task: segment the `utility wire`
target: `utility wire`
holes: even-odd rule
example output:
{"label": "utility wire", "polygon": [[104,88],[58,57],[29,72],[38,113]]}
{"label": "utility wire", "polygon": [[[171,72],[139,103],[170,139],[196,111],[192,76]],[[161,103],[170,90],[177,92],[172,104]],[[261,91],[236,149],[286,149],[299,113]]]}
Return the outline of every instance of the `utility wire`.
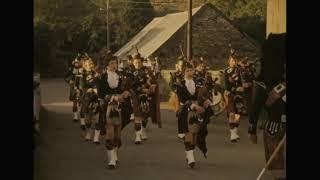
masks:
{"label": "utility wire", "polygon": [[132,1],[118,1],[116,2],[130,3],[145,4],[172,4],[183,3],[187,3],[185,2],[178,1],[176,2],[156,2],[150,3],[152,2],[146,2]]}

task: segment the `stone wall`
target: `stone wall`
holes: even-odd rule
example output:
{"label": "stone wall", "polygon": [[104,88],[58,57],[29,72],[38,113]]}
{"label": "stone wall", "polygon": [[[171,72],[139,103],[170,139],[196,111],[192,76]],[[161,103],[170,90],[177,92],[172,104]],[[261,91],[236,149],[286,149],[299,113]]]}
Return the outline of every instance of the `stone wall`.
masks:
{"label": "stone wall", "polygon": [[[248,56],[250,60],[254,60],[258,59],[260,52],[260,47],[254,43],[251,39],[234,27],[228,19],[217,9],[210,4],[206,4],[197,14],[193,16],[193,22],[192,26],[193,30],[193,55],[196,57],[202,56],[209,63],[210,69],[215,70],[223,69],[227,66],[227,62],[230,52],[229,43],[234,48],[239,56]],[[181,55],[179,48],[180,42],[186,49],[186,26],[183,26],[165,43],[152,55],[159,56],[163,69],[174,69],[174,65],[178,56]],[[186,51],[184,51],[184,52],[186,56]]]}

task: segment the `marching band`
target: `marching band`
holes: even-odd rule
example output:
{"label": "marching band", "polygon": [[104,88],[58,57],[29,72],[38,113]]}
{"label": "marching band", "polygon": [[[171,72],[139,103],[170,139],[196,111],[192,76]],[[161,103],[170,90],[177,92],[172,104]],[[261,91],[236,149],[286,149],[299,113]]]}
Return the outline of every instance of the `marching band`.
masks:
{"label": "marching band", "polygon": [[[126,66],[119,67],[118,58],[112,55],[110,51],[101,52],[99,67],[95,67],[94,62],[87,54],[78,54],[71,64],[64,79],[70,86],[69,100],[73,102],[73,122],[80,122],[84,140],[89,141],[99,145],[102,138],[104,138],[108,161],[108,168],[113,169],[118,167],[119,159],[118,150],[121,146],[121,133],[123,128],[131,122],[134,126],[134,144],[139,145],[148,139],[147,130],[148,123],[154,123],[161,127],[159,89],[158,78],[161,77],[159,59],[146,59],[138,52],[133,55],[128,55]],[[253,114],[257,114],[254,105],[261,82],[256,79],[255,65],[245,57],[236,56],[233,49],[228,60],[228,67],[223,71],[224,77],[224,86],[211,76],[208,64],[203,58],[188,60],[182,56],[178,57],[175,72],[171,73],[169,85],[172,93],[169,101],[176,113],[178,139],[184,143],[186,161],[189,168],[194,168],[196,160],[194,152],[197,146],[206,158],[207,151],[206,138],[208,131],[207,126],[211,119],[221,112],[221,106],[219,110],[215,107],[222,103],[222,108],[226,110],[228,126],[230,133],[230,141],[235,144],[240,140],[239,129],[241,117],[246,116],[253,117]],[[266,103],[271,115],[275,119],[280,116],[281,120],[275,120],[267,121],[264,132],[266,153],[269,158],[272,151],[269,144],[274,144],[274,135],[281,134],[277,140],[282,137],[284,133],[285,114],[284,107],[286,99],[285,91],[286,83],[284,77],[281,82],[268,89],[269,96],[265,95]],[[251,141],[255,144],[257,143],[255,128],[257,122],[249,119],[251,125],[248,132]],[[274,166],[281,168],[282,160],[277,159],[279,164]]]}

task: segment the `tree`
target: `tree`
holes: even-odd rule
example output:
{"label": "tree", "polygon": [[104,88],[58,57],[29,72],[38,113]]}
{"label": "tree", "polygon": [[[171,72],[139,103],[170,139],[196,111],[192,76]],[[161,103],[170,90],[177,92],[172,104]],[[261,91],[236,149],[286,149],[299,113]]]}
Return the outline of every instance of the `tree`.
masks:
{"label": "tree", "polygon": [[126,43],[136,34],[147,24],[152,20],[154,16],[154,12],[149,0],[130,0],[136,2],[145,2],[143,3],[134,3],[130,2],[114,3],[112,11],[113,16],[112,25],[111,24],[113,31],[112,35],[114,44],[113,45],[114,48],[117,49],[121,47]]}
{"label": "tree", "polygon": [[209,0],[206,2],[210,2],[223,12],[235,25],[238,28],[250,36],[254,39],[261,44],[265,38],[266,28],[266,6],[267,8],[266,0]]}
{"label": "tree", "polygon": [[[52,72],[63,72],[63,65],[65,60],[72,60],[78,52],[87,52],[89,55],[97,52],[106,45],[107,24],[106,23],[106,0],[34,0],[34,45],[35,55],[34,57],[35,67],[42,69],[41,72],[45,73],[49,67],[53,68]],[[109,19],[111,50],[114,52],[125,44],[147,24],[153,19],[155,13],[160,14],[165,14],[174,10],[179,11],[186,10],[187,0],[165,0],[172,3],[160,4],[161,0],[110,0]],[[258,42],[262,42],[265,37],[266,0],[194,0],[194,7],[206,2],[210,2],[223,12],[239,29],[246,33]],[[154,10],[154,6],[161,7],[156,13]]]}
{"label": "tree", "polygon": [[[106,45],[106,33],[107,29],[106,18],[106,0],[35,0],[34,7],[34,42],[35,52],[34,61],[37,68],[42,68],[41,72],[45,73],[49,67],[53,68],[52,72],[62,72],[64,61],[73,59],[77,52],[86,52],[92,55],[97,52]],[[130,3],[124,0],[110,0],[111,8],[109,12],[109,21],[111,48],[113,52],[121,47],[127,42],[153,18],[153,10],[149,0],[139,0],[135,2],[144,2],[147,4],[137,3]]]}

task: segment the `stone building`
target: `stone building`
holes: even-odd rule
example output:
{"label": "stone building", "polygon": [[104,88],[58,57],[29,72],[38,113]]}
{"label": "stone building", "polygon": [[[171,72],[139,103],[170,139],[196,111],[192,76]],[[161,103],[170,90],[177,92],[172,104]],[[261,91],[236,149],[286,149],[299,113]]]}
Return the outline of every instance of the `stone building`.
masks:
{"label": "stone building", "polygon": [[[192,26],[193,30],[193,42],[193,55],[196,57],[203,57],[208,63],[211,70],[219,70],[225,68],[227,63],[226,62],[230,53],[230,45],[234,48],[239,56],[248,56],[250,60],[256,60],[259,56],[260,47],[249,37],[244,33],[237,29],[225,15],[210,3],[207,3],[192,10],[193,20]],[[181,45],[183,53],[186,55],[187,22],[188,21],[187,12],[184,12],[168,14],[162,17],[156,17],[125,45],[114,54],[122,60],[125,60],[127,55],[136,53],[135,46],[137,46],[140,54],[144,57],[158,57],[162,65],[162,69],[174,69],[174,65],[177,57],[181,55],[181,51],[178,45]]]}

